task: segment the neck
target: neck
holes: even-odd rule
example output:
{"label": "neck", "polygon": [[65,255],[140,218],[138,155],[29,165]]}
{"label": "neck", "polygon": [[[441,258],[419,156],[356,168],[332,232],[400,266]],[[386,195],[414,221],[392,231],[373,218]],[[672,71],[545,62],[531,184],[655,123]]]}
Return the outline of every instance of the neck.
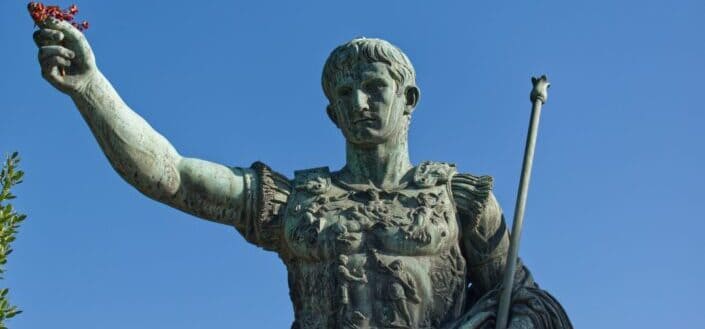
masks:
{"label": "neck", "polygon": [[362,146],[353,144],[346,142],[346,165],[342,172],[347,181],[354,184],[368,184],[370,182],[379,188],[386,189],[398,187],[404,176],[412,167],[409,157],[407,138],[398,138],[383,144],[368,146]]}

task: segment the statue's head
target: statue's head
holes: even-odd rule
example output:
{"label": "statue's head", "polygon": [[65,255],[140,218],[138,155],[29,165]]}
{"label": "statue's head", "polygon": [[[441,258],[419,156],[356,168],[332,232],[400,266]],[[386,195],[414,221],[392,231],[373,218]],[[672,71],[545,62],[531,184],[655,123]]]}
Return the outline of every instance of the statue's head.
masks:
{"label": "statue's head", "polygon": [[415,83],[415,71],[407,56],[398,48],[386,41],[379,39],[358,38],[342,45],[333,50],[325,64],[322,79],[323,90],[329,101],[327,112],[332,121],[340,128],[349,143],[361,145],[371,145],[384,143],[391,140],[406,140],[408,127],[412,113],[418,101],[419,91]]}

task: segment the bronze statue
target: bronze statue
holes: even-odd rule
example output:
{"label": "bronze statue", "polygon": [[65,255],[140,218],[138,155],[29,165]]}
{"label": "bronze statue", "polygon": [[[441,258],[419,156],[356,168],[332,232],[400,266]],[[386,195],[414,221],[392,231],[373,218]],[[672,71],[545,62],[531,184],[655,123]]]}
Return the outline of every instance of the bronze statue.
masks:
{"label": "bronze statue", "polygon": [[[407,139],[410,119],[420,96],[411,62],[402,51],[384,40],[359,38],[334,48],[323,69],[322,86],[329,103],[326,113],[346,138],[346,166],[334,172],[325,167],[297,171],[291,180],[257,161],[250,168],[232,167],[181,156],[168,141],[127,106],[96,66],[95,58],[84,35],[67,23],[48,19],[34,35],[44,78],[72,98],[113,167],[125,180],[147,196],[198,217],[235,227],[247,241],[279,254],[289,273],[290,294],[295,312],[294,328],[493,328],[509,242],[509,237],[501,210],[492,192],[492,177],[458,173],[452,164],[428,161],[415,166],[409,161]],[[509,328],[573,328],[560,304],[536,285],[527,269],[519,263],[515,276]]]}

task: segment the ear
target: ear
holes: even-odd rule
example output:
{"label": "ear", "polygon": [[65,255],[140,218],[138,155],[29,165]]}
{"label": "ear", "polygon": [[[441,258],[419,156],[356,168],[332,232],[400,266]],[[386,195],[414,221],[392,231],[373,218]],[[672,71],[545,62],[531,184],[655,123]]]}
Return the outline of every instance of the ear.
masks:
{"label": "ear", "polygon": [[405,114],[411,114],[416,106],[418,102],[420,96],[420,92],[418,88],[415,86],[409,86],[405,88],[405,93],[406,107]]}
{"label": "ear", "polygon": [[337,127],[339,127],[337,119],[335,115],[335,112],[332,105],[329,104],[326,108],[326,110],[327,114],[330,119],[336,126]]}

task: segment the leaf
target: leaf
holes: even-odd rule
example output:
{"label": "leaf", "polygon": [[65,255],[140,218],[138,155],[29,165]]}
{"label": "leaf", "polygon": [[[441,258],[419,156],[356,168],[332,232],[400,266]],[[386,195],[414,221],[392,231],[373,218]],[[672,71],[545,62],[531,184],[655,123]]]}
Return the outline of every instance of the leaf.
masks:
{"label": "leaf", "polygon": [[[11,192],[11,188],[22,182],[24,175],[22,170],[17,169],[20,160],[18,152],[13,152],[10,156],[6,158],[0,170],[0,182],[1,186],[0,191],[0,275],[5,272],[4,266],[7,262],[7,256],[12,253],[11,243],[16,239],[15,235],[19,227],[20,222],[24,221],[27,216],[16,212],[11,203],[4,203],[17,197]],[[0,290],[0,329],[5,329],[4,320],[13,317],[21,312],[17,307],[11,306],[7,298],[9,290],[7,287]]]}
{"label": "leaf", "polygon": [[6,318],[11,318],[17,315],[18,314],[22,313],[22,310],[20,310],[13,306],[10,311],[6,314]]}

